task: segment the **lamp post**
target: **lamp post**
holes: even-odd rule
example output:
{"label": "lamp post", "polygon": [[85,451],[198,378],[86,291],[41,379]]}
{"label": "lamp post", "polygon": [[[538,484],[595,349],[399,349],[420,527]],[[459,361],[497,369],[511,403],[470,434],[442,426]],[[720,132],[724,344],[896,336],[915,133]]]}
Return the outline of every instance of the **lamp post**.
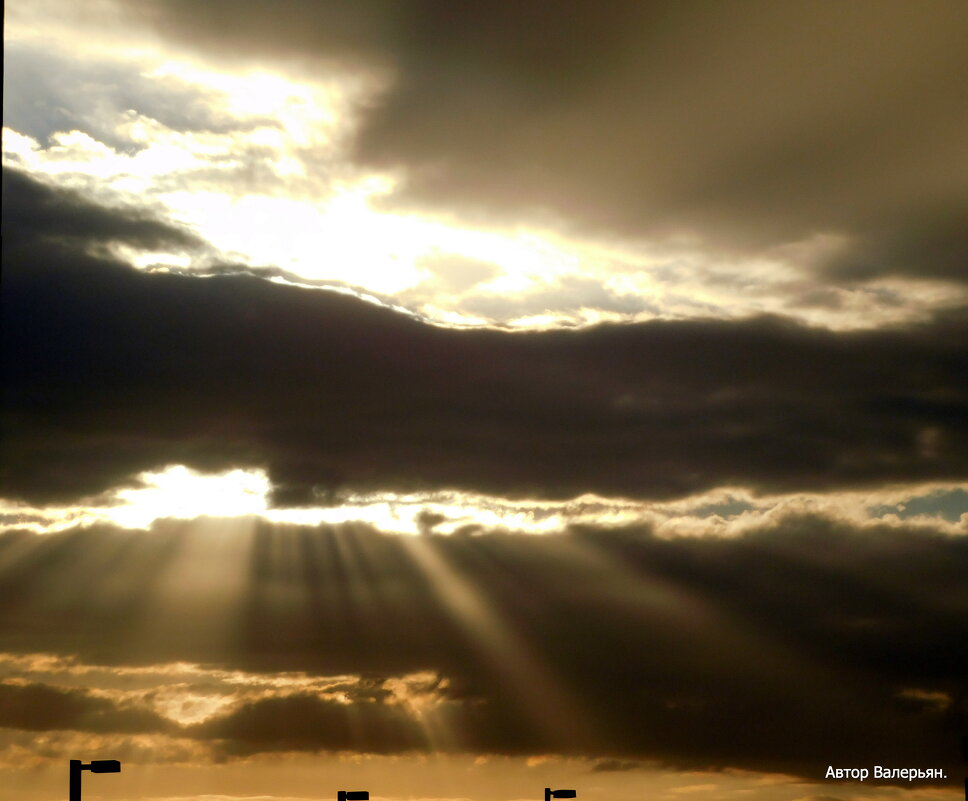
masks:
{"label": "lamp post", "polygon": [[[961,743],[962,757],[964,762],[968,763],[968,735],[963,735]],[[968,777],[965,777],[964,781],[965,795],[965,801],[968,801]]]}
{"label": "lamp post", "polygon": [[364,790],[362,791],[346,791],[340,790],[337,795],[338,801],[369,801],[369,792]]}
{"label": "lamp post", "polygon": [[576,798],[577,794],[574,789],[563,789],[555,790],[545,787],[544,796],[545,801],[551,801],[551,799],[569,799]]}
{"label": "lamp post", "polygon": [[93,773],[121,773],[121,763],[117,760],[94,760],[85,765],[81,760],[69,760],[69,801],[81,801],[81,787],[82,771],[87,770]]}

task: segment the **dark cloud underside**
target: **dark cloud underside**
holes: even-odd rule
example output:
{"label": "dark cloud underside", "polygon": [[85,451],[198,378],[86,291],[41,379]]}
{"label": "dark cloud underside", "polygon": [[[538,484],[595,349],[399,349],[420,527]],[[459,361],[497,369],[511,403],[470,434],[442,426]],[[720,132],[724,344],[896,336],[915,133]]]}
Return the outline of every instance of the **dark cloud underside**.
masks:
{"label": "dark cloud underside", "polygon": [[[189,661],[240,669],[366,675],[366,683],[348,690],[348,705],[300,691],[285,697],[254,699],[202,724],[166,730],[239,754],[279,750],[353,749],[384,753],[437,749],[516,754],[559,752],[605,759],[599,770],[620,770],[631,761],[655,759],[674,767],[779,770],[816,780],[830,763],[941,766],[956,777],[958,736],[968,723],[963,668],[968,656],[967,542],[921,528],[854,528],[831,519],[806,516],[780,519],[736,539],[658,539],[646,528],[572,530],[561,535],[403,538],[356,525],[300,529],[243,521],[164,522],[145,535],[97,526],[43,537],[13,532],[0,537],[0,650],[76,654],[85,662],[129,664]],[[544,728],[507,677],[521,657],[514,649],[494,653],[497,641],[464,620],[423,566],[418,550],[447,567],[562,683],[584,713],[565,731]],[[4,688],[14,699],[4,718],[15,727],[103,730],[108,703],[73,692],[36,688]],[[430,670],[448,682],[435,685],[440,717],[456,735],[437,743],[381,687],[386,677]],[[117,709],[116,731],[151,730],[153,720]],[[16,712],[35,694],[38,715]],[[195,570],[205,573],[207,581],[173,580]]]}
{"label": "dark cloud underside", "polygon": [[968,119],[964,93],[968,8],[957,0],[912,3],[901,0],[689,2],[521,2],[454,3],[450,0],[342,3],[293,0],[272,5],[232,1],[142,0],[133,6],[168,37],[228,58],[307,60],[359,68],[373,65],[394,75],[393,83],[362,118],[355,156],[370,165],[407,168],[407,183],[394,202],[517,222],[558,216],[580,229],[656,237],[689,234],[720,252],[749,253],[827,232],[847,237],[847,247],[812,264],[841,280],[897,274],[964,281],[968,276],[968,241],[959,222],[968,214],[968,177],[963,142]]}
{"label": "dark cloud underside", "polygon": [[72,255],[82,257],[89,255],[92,250],[102,253],[108,244],[124,244],[143,250],[161,249],[178,252],[202,248],[205,244],[190,232],[162,222],[140,209],[128,207],[112,208],[96,204],[76,193],[36,180],[17,170],[4,168],[3,173],[2,201],[3,207],[4,247],[15,259],[17,255],[43,259],[45,247],[50,255],[61,253],[64,261]]}
{"label": "dark cloud underside", "polygon": [[186,234],[134,213],[102,209],[13,173],[5,182],[4,229],[4,494],[34,501],[66,500],[108,489],[134,472],[176,462],[205,469],[265,466],[285,503],[319,502],[342,490],[425,490],[455,488],[520,497],[566,498],[588,492],[649,498],[683,495],[719,485],[742,484],[761,490],[833,489],[889,481],[963,478],[966,474],[966,322],[963,314],[904,329],[849,334],[809,329],[778,320],[662,322],[576,331],[514,334],[437,329],[350,297],[275,285],[249,276],[188,277],[139,273],[96,253],[106,240],[186,246]]}
{"label": "dark cloud underside", "polygon": [[163,732],[171,727],[161,718],[147,711],[120,708],[109,700],[96,697],[82,691],[60,689],[41,684],[28,684],[20,685],[0,684],[0,727],[35,731],[58,730],[73,730],[103,733],[132,733]]}

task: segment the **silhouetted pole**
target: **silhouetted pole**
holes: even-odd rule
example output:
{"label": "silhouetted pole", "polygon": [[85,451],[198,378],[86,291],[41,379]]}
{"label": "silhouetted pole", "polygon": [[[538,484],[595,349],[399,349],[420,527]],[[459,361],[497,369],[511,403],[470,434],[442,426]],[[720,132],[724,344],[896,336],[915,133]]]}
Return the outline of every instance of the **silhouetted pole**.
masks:
{"label": "silhouetted pole", "polygon": [[[961,748],[963,761],[968,763],[968,735],[962,736]],[[964,778],[965,792],[965,801],[968,801],[968,777]]]}
{"label": "silhouetted pole", "polygon": [[94,773],[121,773],[121,763],[117,760],[96,760],[84,765],[81,760],[69,760],[69,801],[81,801],[82,771],[88,770]]}
{"label": "silhouetted pole", "polygon": [[81,760],[70,760],[69,793],[69,801],[81,801],[81,776],[82,764]]}

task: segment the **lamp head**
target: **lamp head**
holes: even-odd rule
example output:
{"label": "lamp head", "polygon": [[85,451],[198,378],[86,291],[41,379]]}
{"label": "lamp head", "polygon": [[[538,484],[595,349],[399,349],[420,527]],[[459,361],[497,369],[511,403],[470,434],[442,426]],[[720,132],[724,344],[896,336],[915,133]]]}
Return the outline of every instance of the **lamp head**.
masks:
{"label": "lamp head", "polygon": [[369,792],[364,790],[365,791],[338,791],[338,797],[339,801],[369,801]]}
{"label": "lamp head", "polygon": [[577,794],[574,789],[561,789],[559,790],[549,790],[548,794],[550,798],[559,799],[566,799],[576,798]]}
{"label": "lamp head", "polygon": [[95,760],[89,764],[88,769],[93,773],[117,773],[121,772],[121,764],[119,760]]}

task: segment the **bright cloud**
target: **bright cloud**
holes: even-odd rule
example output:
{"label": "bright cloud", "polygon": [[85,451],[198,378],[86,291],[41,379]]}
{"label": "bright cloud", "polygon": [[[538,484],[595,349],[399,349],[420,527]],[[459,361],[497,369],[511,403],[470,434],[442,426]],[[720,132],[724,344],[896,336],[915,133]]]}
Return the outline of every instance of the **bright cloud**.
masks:
{"label": "bright cloud", "polygon": [[585,495],[566,502],[512,500],[454,491],[404,494],[391,492],[343,495],[326,506],[291,508],[270,507],[271,483],[263,469],[240,469],[208,475],[180,465],[137,475],[134,486],[119,488],[98,499],[95,504],[66,507],[30,507],[22,503],[0,502],[0,529],[23,529],[47,534],[74,526],[108,522],[125,528],[146,529],[159,519],[191,519],[200,516],[229,518],[255,516],[274,523],[313,525],[364,522],[390,534],[471,534],[497,530],[534,534],[558,533],[570,525],[618,526],[647,523],[661,536],[736,536],[791,514],[820,514],[846,520],[855,525],[908,525],[920,523],[955,534],[965,533],[968,520],[968,485],[961,483],[932,483],[891,486],[862,491],[757,495],[742,487],[722,488],[668,502],[645,502]]}
{"label": "bright cloud", "polygon": [[[42,124],[14,104],[4,134],[4,161],[40,177],[113,202],[147,204],[202,236],[216,252],[193,264],[174,254],[123,254],[137,266],[206,267],[213,259],[289,271],[298,279],[357,288],[439,324],[548,328],[618,321],[708,316],[732,318],[779,313],[820,326],[850,329],[923,319],[934,310],[963,302],[968,295],[946,282],[883,277],[853,286],[820,284],[807,267],[844,244],[834,235],[819,234],[756,258],[739,258],[707,251],[688,238],[668,241],[595,238],[564,229],[554,221],[538,228],[387,211],[383,201],[408,184],[406,172],[381,173],[360,169],[352,160],[352,140],[360,115],[386,88],[389,76],[358,70],[317,74],[313,80],[259,68],[200,62],[196,57],[161,47],[148,33],[131,28],[125,37],[110,37],[110,25],[100,31],[107,38],[95,52],[61,25],[63,14],[45,18],[20,8],[7,25],[13,66],[54,48],[66,69],[98,69],[74,88],[73,109],[62,110],[63,98],[44,95],[45,87],[10,85],[11,94],[29,93],[31,108],[44,110],[50,140],[39,141],[26,128]],[[454,259],[488,264],[494,272],[485,279],[461,286],[441,264]],[[131,74],[139,81],[122,96],[118,86]],[[111,17],[105,4],[93,16]]]}

